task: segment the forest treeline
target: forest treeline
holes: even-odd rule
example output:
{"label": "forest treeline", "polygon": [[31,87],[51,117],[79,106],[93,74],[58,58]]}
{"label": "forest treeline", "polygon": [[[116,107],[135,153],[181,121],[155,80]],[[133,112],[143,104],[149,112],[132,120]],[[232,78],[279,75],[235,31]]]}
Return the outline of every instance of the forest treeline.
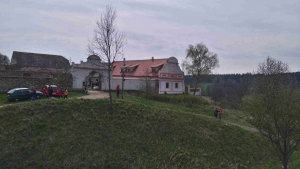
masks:
{"label": "forest treeline", "polygon": [[[201,80],[199,85],[197,86],[201,87],[201,95],[208,96],[209,96],[216,102],[222,102],[222,106],[224,107],[231,108],[238,108],[240,102],[241,103],[242,102],[242,98],[246,95],[248,91],[248,87],[249,87],[252,81],[252,80],[257,74],[246,73],[244,74],[233,74],[213,75],[215,74],[208,75],[204,75]],[[291,79],[292,78],[296,85],[300,87],[300,72],[291,72],[293,73],[288,73],[285,75],[290,75]],[[186,74],[185,79],[185,85],[189,85],[192,87],[196,86],[195,85],[192,77]]]}
{"label": "forest treeline", "polygon": [[[252,78],[257,75],[255,74],[249,73],[246,73],[242,74],[217,74],[203,75],[201,79],[200,83],[220,83],[230,81],[232,81],[236,83],[245,83],[249,84],[252,82]],[[300,84],[300,72],[290,72],[292,73],[288,73],[294,81],[298,84]],[[191,87],[194,87],[194,82],[193,78],[189,75],[186,75],[184,78],[185,85],[191,85]]]}

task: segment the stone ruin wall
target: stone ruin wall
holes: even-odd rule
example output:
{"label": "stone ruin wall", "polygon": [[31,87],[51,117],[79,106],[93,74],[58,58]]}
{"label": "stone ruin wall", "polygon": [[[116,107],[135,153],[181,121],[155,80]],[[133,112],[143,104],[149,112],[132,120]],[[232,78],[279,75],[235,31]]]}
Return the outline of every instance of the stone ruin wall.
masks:
{"label": "stone ruin wall", "polygon": [[[64,74],[60,73],[66,68],[70,67],[69,61],[62,56],[58,55],[53,55],[32,53],[18,52],[14,51],[11,61],[11,65],[6,65],[4,68],[0,69],[0,92],[6,92],[13,88],[24,87],[30,88],[32,86],[39,90],[45,86],[43,85],[50,84],[55,84],[59,86],[61,85],[59,83],[64,83],[67,88],[71,88],[73,83],[73,79],[71,73]],[[63,82],[62,82],[61,78],[65,78]]]}
{"label": "stone ruin wall", "polygon": [[[61,76],[57,73],[41,72],[18,71],[14,70],[5,71],[3,70],[1,71],[0,72],[0,92],[6,92],[13,88],[24,87],[31,88],[29,87],[34,86],[37,90],[41,90],[45,84],[55,84],[59,81],[58,77]],[[71,79],[67,85],[68,88],[71,88],[73,79],[72,80],[72,75],[66,75],[67,77],[65,78],[71,78]]]}
{"label": "stone ruin wall", "polygon": [[16,65],[16,67],[21,68],[28,67],[47,68],[59,69],[63,69],[69,66],[70,66],[69,61],[65,58],[63,56],[53,55],[42,54],[30,53],[14,52],[12,58],[12,62],[11,60],[12,65]]}

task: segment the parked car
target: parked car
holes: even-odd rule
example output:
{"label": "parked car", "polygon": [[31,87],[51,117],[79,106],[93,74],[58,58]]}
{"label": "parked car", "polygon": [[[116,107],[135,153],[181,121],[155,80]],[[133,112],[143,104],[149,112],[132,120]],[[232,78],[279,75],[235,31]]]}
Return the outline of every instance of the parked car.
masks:
{"label": "parked car", "polygon": [[[60,90],[56,85],[50,85],[52,88],[53,92],[52,93],[52,97],[62,97],[63,95],[63,94]],[[49,95],[49,90],[48,92],[49,85],[45,85],[43,89],[42,88],[42,93],[46,96],[48,97]]]}
{"label": "parked car", "polygon": [[[14,88],[7,92],[7,99],[10,101],[16,101],[23,100],[27,100],[31,98],[31,91],[27,88]],[[36,91],[36,96],[35,94],[36,99],[40,99],[39,98],[44,96],[42,92],[38,91]]]}

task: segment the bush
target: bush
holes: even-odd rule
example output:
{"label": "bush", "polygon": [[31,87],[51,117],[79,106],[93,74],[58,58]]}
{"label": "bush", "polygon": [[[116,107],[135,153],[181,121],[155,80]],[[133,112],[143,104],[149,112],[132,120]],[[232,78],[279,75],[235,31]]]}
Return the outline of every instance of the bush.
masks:
{"label": "bush", "polygon": [[177,95],[169,95],[163,94],[165,95],[155,94],[146,94],[142,96],[147,99],[163,102],[166,102],[174,104],[179,104],[185,106],[199,107],[205,105],[209,105],[209,102],[206,100],[196,96],[192,95],[183,94]]}

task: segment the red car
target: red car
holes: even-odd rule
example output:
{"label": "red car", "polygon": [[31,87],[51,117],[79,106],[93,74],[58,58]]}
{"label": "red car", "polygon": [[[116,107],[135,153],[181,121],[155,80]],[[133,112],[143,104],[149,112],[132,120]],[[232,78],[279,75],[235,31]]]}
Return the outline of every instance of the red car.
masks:
{"label": "red car", "polygon": [[[56,85],[50,85],[53,91],[52,93],[52,97],[62,97],[63,95],[63,91],[62,91],[59,89],[58,88]],[[48,97],[49,95],[49,85],[45,85],[43,89],[42,88],[42,93],[46,96]]]}

